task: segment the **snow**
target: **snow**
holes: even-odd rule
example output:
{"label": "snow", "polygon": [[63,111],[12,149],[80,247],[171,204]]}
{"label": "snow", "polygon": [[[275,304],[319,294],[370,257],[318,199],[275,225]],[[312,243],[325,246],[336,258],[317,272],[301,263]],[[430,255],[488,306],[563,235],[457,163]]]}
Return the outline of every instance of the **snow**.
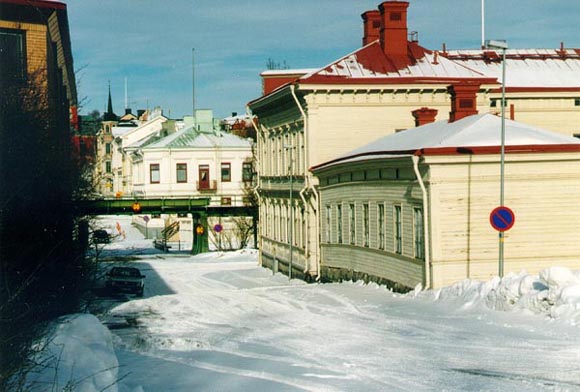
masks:
{"label": "snow", "polygon": [[[109,222],[120,222],[128,236],[107,246],[104,257],[129,255],[128,247],[139,254],[133,262],[146,276],[145,298],[128,297],[104,301],[105,306],[96,316],[76,315],[59,320],[52,341],[62,352],[58,380],[83,380],[81,391],[96,391],[114,379],[120,380],[105,391],[173,391],[353,391],[464,390],[571,391],[580,389],[580,272],[554,266],[534,276],[522,272],[484,282],[466,280],[439,290],[415,290],[406,294],[396,294],[379,285],[356,282],[329,284],[307,284],[261,268],[257,263],[257,251],[249,249],[233,252],[215,252],[193,256],[186,253],[159,253],[130,226],[130,217],[108,217]],[[110,326],[110,332],[100,323]]]}

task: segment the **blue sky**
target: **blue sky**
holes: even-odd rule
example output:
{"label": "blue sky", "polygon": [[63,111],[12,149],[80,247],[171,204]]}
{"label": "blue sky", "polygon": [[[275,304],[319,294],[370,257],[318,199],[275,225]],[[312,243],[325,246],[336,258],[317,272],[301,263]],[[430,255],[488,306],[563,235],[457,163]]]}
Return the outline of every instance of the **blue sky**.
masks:
{"label": "blue sky", "polygon": [[[125,101],[124,82],[127,77],[129,105],[134,110],[161,106],[171,118],[179,118],[192,112],[192,48],[195,48],[195,85],[196,107],[213,109],[216,117],[228,116],[233,112],[243,113],[247,102],[262,95],[260,73],[265,70],[268,59],[286,63],[292,68],[317,68],[325,65],[361,46],[362,32],[361,12],[378,8],[379,0],[84,0],[62,0],[67,3],[79,97],[84,100],[81,113],[105,109],[109,80],[111,85],[115,113],[123,114]],[[511,48],[557,48],[562,40],[566,47],[580,48],[580,0],[486,0],[486,38],[507,39]],[[481,0],[409,0],[409,31],[418,31],[420,45],[439,50],[444,42],[449,49],[467,49],[480,47],[481,41]]]}

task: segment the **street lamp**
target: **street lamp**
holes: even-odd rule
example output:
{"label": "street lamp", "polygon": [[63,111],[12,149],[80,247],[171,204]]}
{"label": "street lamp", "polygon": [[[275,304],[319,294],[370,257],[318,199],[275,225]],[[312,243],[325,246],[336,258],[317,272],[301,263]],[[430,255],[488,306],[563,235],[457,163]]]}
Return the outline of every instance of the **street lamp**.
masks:
{"label": "street lamp", "polygon": [[[508,43],[504,40],[485,40],[485,47],[489,49],[498,49],[502,50],[502,79],[501,102],[501,136],[500,159],[500,206],[504,207],[504,185],[505,163],[505,110],[506,102],[505,97],[506,75],[506,51],[508,48]],[[499,273],[500,279],[504,274],[504,232],[499,230]]]}
{"label": "street lamp", "polygon": [[294,219],[293,198],[293,168],[292,151],[294,147],[293,145],[283,145],[284,149],[288,151],[289,157],[288,165],[289,179],[289,204],[290,214],[288,222],[288,228],[289,250],[289,267],[288,274],[290,280],[292,278],[293,246],[293,232],[292,227]]}

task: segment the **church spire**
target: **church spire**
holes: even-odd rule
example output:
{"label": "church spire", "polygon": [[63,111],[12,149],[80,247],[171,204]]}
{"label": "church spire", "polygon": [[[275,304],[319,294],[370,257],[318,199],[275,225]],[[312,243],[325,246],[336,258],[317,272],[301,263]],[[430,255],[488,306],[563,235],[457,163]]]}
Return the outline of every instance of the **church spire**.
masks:
{"label": "church spire", "polygon": [[118,119],[116,115],[113,111],[112,102],[111,91],[110,82],[109,80],[109,84],[108,99],[107,111],[104,115],[104,120],[107,121],[117,121]]}

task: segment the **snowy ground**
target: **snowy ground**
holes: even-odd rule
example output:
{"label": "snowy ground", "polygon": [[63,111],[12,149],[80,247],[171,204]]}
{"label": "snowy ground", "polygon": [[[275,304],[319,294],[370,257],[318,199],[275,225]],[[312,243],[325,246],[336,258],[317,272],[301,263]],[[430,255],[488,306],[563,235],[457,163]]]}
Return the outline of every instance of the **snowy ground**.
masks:
{"label": "snowy ground", "polygon": [[[260,268],[254,250],[197,255],[159,253],[122,217],[110,217],[106,222],[120,222],[127,234],[127,239],[107,245],[103,258],[138,254],[133,262],[146,276],[145,298],[139,299],[130,296],[101,300],[98,317],[111,329],[110,333],[90,315],[77,315],[62,324],[60,340],[74,342],[69,353],[60,346],[60,357],[76,371],[62,372],[64,380],[87,378],[76,384],[84,391],[406,391],[414,390],[567,391],[580,390],[580,312],[580,277],[569,270],[554,268],[538,276],[516,275],[483,283],[467,281],[442,290],[396,295],[379,286],[356,283],[328,284],[305,284]],[[83,359],[93,357],[92,368]],[[109,387],[111,379],[119,379],[117,383]]]}

